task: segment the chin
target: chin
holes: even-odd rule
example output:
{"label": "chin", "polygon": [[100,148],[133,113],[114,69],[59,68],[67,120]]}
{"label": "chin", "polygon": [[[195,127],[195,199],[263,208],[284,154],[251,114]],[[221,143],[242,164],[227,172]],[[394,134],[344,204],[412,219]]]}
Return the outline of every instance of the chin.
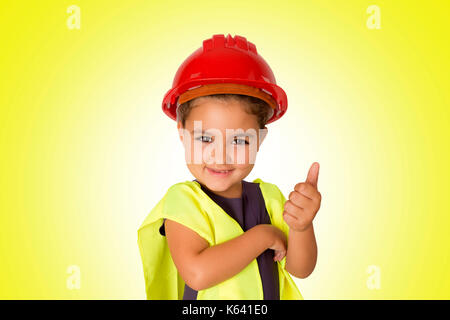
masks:
{"label": "chin", "polygon": [[230,179],[222,180],[222,181],[219,179],[210,178],[205,180],[206,184],[206,187],[212,191],[222,192],[228,190],[235,182],[235,181]]}

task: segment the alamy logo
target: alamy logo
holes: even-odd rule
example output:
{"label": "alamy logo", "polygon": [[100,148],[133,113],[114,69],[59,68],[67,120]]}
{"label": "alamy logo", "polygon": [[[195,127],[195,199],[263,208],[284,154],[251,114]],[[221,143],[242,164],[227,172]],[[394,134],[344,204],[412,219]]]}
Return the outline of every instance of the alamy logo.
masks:
{"label": "alamy logo", "polygon": [[69,275],[67,278],[66,282],[66,286],[68,290],[80,289],[81,285],[81,276],[80,267],[76,265],[71,265],[69,266],[68,266],[66,271]]}
{"label": "alamy logo", "polygon": [[379,290],[381,287],[381,270],[379,266],[373,265],[371,265],[367,267],[366,271],[369,275],[366,282],[367,288],[370,290],[375,290],[373,289]]}
{"label": "alamy logo", "polygon": [[71,14],[70,15],[67,19],[66,23],[69,30],[78,29],[80,29],[81,25],[80,14],[80,7],[76,5],[72,5],[67,8],[67,13]]}
{"label": "alamy logo", "polygon": [[371,5],[367,8],[366,13],[370,15],[366,21],[366,25],[368,29],[381,29],[381,14],[380,7],[376,5]]}

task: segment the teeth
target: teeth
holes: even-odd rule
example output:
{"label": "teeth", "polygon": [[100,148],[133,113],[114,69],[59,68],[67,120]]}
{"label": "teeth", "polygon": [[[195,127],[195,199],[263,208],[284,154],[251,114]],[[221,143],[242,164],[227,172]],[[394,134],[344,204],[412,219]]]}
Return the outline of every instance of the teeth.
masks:
{"label": "teeth", "polygon": [[214,171],[218,173],[226,173],[230,171],[230,170],[223,171],[219,171],[212,169]]}

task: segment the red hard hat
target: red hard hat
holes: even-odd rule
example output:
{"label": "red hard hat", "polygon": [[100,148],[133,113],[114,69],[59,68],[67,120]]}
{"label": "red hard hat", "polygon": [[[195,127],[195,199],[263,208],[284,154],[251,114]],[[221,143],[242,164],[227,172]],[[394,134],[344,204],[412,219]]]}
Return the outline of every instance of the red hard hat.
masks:
{"label": "red hard hat", "polygon": [[229,93],[242,94],[257,97],[267,102],[274,110],[273,116],[269,119],[267,123],[273,122],[281,117],[287,111],[287,96],[283,89],[276,85],[276,81],[273,72],[267,63],[257,52],[255,45],[241,36],[232,37],[229,33],[227,37],[222,34],[216,34],[211,38],[203,41],[203,45],[189,56],[178,69],[173,81],[172,88],[165,94],[162,105],[163,111],[171,118],[176,120],[176,109],[180,104],[200,96],[222,93]]}

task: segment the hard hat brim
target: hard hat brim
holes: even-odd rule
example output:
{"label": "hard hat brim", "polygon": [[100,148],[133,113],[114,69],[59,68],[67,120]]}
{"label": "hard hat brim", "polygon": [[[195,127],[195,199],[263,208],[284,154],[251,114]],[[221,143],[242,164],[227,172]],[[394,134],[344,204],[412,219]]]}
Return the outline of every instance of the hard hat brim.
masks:
{"label": "hard hat brim", "polygon": [[216,94],[240,94],[255,97],[260,99],[266,102],[272,109],[276,110],[277,104],[275,100],[268,94],[257,88],[241,84],[229,83],[220,83],[216,84],[208,84],[196,87],[192,89],[185,92],[178,97],[177,106],[178,106],[188,101],[199,97],[211,95]]}
{"label": "hard hat brim", "polygon": [[241,83],[235,79],[225,80],[227,79],[207,79],[210,81],[194,81],[186,83],[179,87],[173,88],[167,92],[163,100],[162,109],[171,119],[176,120],[176,109],[180,104],[198,97],[214,94],[228,93],[233,94],[241,94],[256,97],[268,103],[270,107],[274,109],[274,113],[267,123],[270,123],[280,118],[287,111],[287,97],[283,89],[274,84],[258,82],[257,81],[250,83],[247,79]]}

